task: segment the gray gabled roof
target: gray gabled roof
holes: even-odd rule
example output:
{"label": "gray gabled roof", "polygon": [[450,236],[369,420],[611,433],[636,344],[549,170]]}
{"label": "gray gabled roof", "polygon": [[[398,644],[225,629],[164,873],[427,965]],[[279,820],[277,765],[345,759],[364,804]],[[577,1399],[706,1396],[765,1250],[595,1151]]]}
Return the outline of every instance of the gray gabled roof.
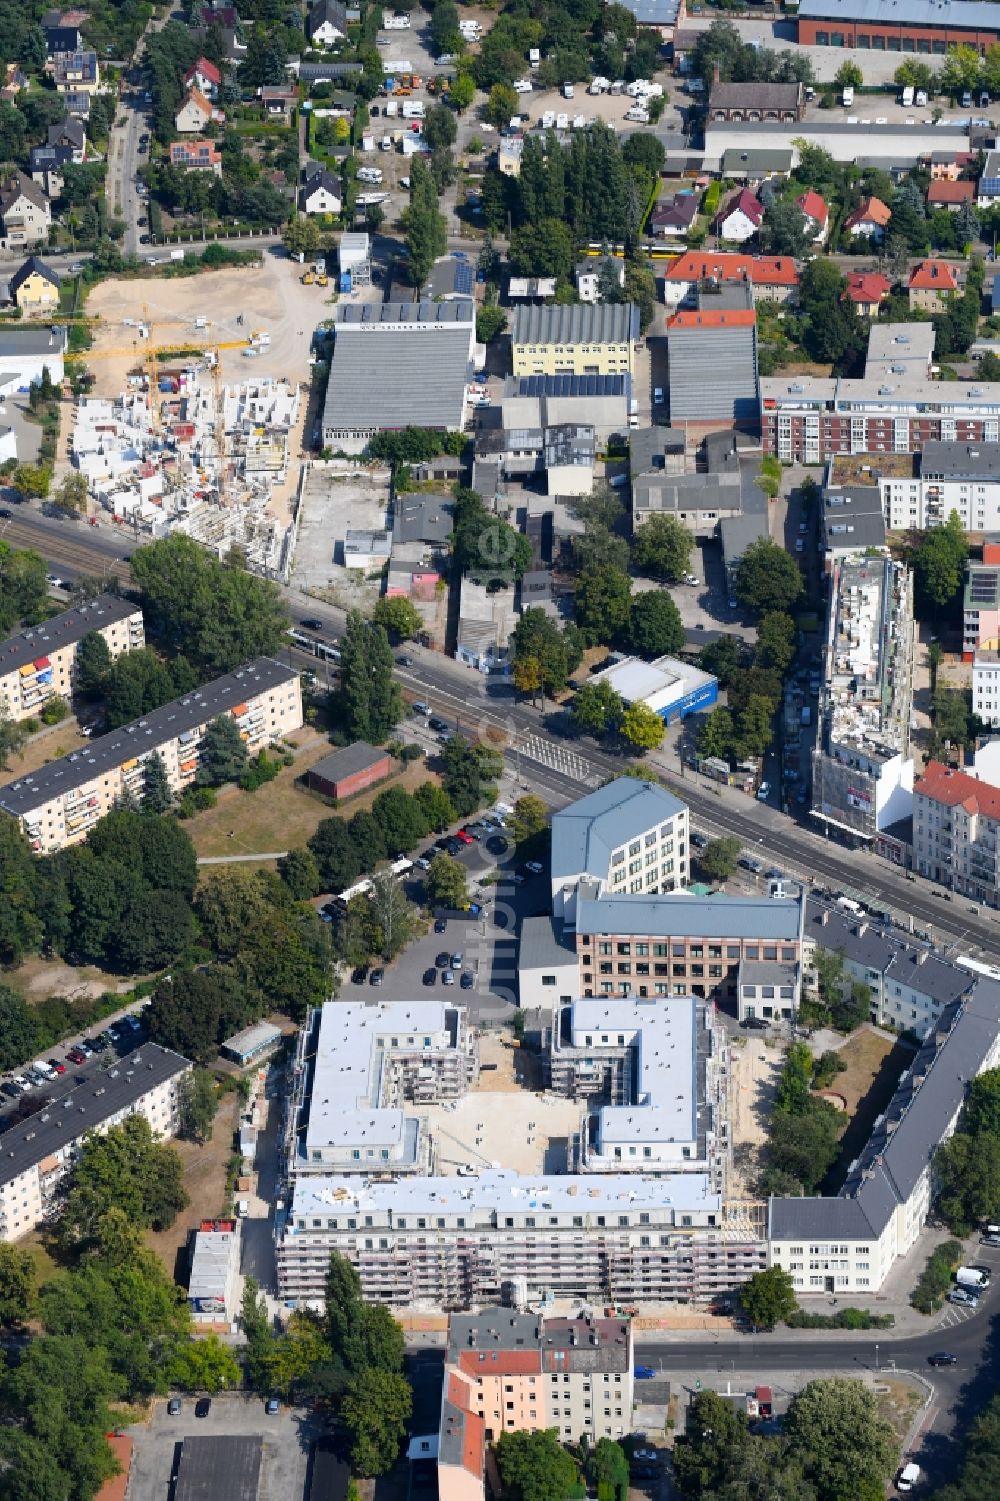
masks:
{"label": "gray gabled roof", "polygon": [[100,630],[140,612],[136,603],[110,595],[100,595],[37,625],[29,628],[0,642],[0,675],[5,675],[81,640],[89,631]]}
{"label": "gray gabled roof", "polygon": [[58,289],[61,285],[61,279],[54,270],[34,255],[27,258],[10,279],[9,286],[12,295],[32,274],[37,274]]}
{"label": "gray gabled roof", "polygon": [[551,850],[551,873],[554,880],[585,874],[607,879],[612,852],[630,839],[683,811],[685,805],[657,784],[627,777],[614,780],[556,813],[552,819]]}
{"label": "gray gabled roof", "polygon": [[550,916],[543,916],[523,918],[521,925],[518,954],[518,966],[519,972],[550,967],[557,968],[567,965],[577,966],[577,958],[574,945],[566,936],[562,922]]}
{"label": "gray gabled roof", "polygon": [[971,9],[966,0],[905,0],[905,4],[899,5],[896,0],[801,0],[798,13],[801,18],[819,20],[826,19],[863,24],[956,29],[976,31],[1000,31],[1000,4],[979,0]]}
{"label": "gray gabled roof", "polygon": [[592,344],[621,344],[638,339],[640,330],[638,307],[629,303],[616,304],[587,304],[520,306],[515,311],[512,339],[513,344],[532,346]]}
{"label": "gray gabled roof", "polygon": [[441,429],[461,429],[463,419],[465,388],[468,379],[473,327],[472,302],[461,300],[438,303],[339,304],[335,310],[336,335],[322,423],[326,431],[361,431],[402,428],[410,425]]}

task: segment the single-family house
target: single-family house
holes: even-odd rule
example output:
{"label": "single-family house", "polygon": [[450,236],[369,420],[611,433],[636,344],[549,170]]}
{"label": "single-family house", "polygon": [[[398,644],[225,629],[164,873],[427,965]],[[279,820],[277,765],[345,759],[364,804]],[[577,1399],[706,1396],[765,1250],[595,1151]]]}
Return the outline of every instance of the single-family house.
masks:
{"label": "single-family house", "polygon": [[2,242],[5,248],[20,248],[46,241],[51,223],[51,212],[48,199],[35,182],[16,169],[0,186],[0,223],[2,227]]}
{"label": "single-family house", "polygon": [[67,115],[77,118],[85,122],[89,119],[90,111],[90,94],[87,90],[78,88],[70,88],[62,91],[62,101]]}
{"label": "single-family house", "polygon": [[183,81],[187,89],[196,89],[209,100],[214,101],[217,97],[221,82],[221,71],[216,65],[201,55],[184,75]]}
{"label": "single-family house", "polygon": [[847,273],[844,297],[854,303],[860,316],[872,319],[877,318],[882,304],[891,292],[891,283],[888,278],[878,273],[853,271]]}
{"label": "single-family house", "polygon": [[28,88],[29,82],[27,76],[16,63],[9,63],[6,67],[3,84],[0,88],[0,97],[7,102],[14,102],[18,95]]}
{"label": "single-family house", "polygon": [[306,36],[314,47],[329,47],[346,37],[348,25],[346,7],[338,0],[315,0],[308,12],[306,20]]}
{"label": "single-family house", "polygon": [[677,194],[673,198],[662,201],[655,206],[650,218],[650,231],[654,237],[663,238],[676,235],[686,236],[693,227],[698,214],[700,194],[691,192]]}
{"label": "single-family house", "polygon": [[19,309],[26,314],[42,313],[47,314],[59,306],[60,277],[36,256],[30,256],[11,277],[9,283],[10,297]]}
{"label": "single-family house", "polygon": [[593,304],[601,300],[600,289],[602,274],[608,277],[613,277],[618,287],[623,289],[625,280],[625,269],[624,260],[613,256],[587,258],[578,264],[575,271],[576,290],[580,301]]}
{"label": "single-family house", "polygon": [[199,140],[174,142],[170,144],[170,164],[184,170],[195,170],[210,171],[216,176],[221,176],[222,170],[221,152],[213,142]]}
{"label": "single-family house", "polygon": [[764,218],[763,205],[748,188],[742,188],[735,193],[720,210],[715,221],[716,232],[722,240],[732,243],[742,243],[749,239],[759,230]]}
{"label": "single-family house", "polygon": [[60,93],[67,90],[82,91],[90,94],[96,92],[100,85],[100,76],[97,54],[94,50],[76,49],[77,50],[56,53],[51,60],[51,68],[56,88]]}
{"label": "single-family house", "polygon": [[499,140],[496,156],[497,169],[502,175],[517,178],[520,174],[524,148],[524,138],[520,135],[505,135]]}
{"label": "single-family house", "polygon": [[881,200],[874,196],[864,198],[861,203],[844,221],[844,228],[850,234],[881,242],[892,217],[891,209]]}
{"label": "single-family house", "polygon": [[46,144],[51,147],[68,147],[72,153],[72,161],[77,164],[81,164],[85,161],[87,144],[86,128],[83,122],[67,114],[58,124],[48,127]]}
{"label": "single-family house", "polygon": [[943,312],[951,300],[959,294],[960,286],[956,268],[946,261],[930,258],[918,264],[911,273],[908,285],[910,309],[933,313]]}
{"label": "single-family house", "polygon": [[821,244],[825,241],[829,227],[829,210],[822,196],[813,190],[808,190],[795,200],[806,221],[806,232],[813,244]]}
{"label": "single-family house", "polygon": [[192,87],[175,115],[175,128],[178,133],[200,133],[212,119],[213,111],[211,101],[195,87]]}
{"label": "single-family house", "polygon": [[343,204],[343,191],[341,181],[326,169],[321,169],[309,175],[300,193],[300,206],[303,213],[310,214],[340,214]]}
{"label": "single-family house", "polygon": [[72,52],[78,50],[82,43],[80,27],[87,18],[87,13],[83,11],[69,11],[51,10],[43,16],[41,24],[45,37],[47,54],[50,58],[60,52]]}
{"label": "single-family house", "polygon": [[927,196],[928,207],[931,211],[942,208],[954,213],[967,204],[971,207],[974,203],[976,194],[975,185],[971,180],[964,179],[960,180],[938,179],[932,181],[929,185]]}
{"label": "single-family house", "polygon": [[67,162],[73,162],[73,152],[70,146],[38,146],[31,149],[29,157],[29,166],[31,178],[51,200],[59,196],[63,189],[63,169]]}
{"label": "single-family house", "polygon": [[298,103],[298,95],[295,88],[284,85],[266,85],[260,88],[259,93],[265,116],[269,119],[281,119],[285,124],[289,123],[291,113]]}
{"label": "single-family house", "polygon": [[977,207],[988,208],[1000,201],[1000,150],[991,150],[986,155],[982,173],[977,188]]}
{"label": "single-family house", "polygon": [[957,181],[961,175],[976,159],[976,152],[952,150],[932,151],[926,159],[931,180],[943,179]]}

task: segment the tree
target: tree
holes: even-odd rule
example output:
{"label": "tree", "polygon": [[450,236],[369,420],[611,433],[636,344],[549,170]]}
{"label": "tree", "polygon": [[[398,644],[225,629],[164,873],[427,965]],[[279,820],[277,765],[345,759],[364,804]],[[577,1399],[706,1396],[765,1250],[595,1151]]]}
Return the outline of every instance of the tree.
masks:
{"label": "tree", "polygon": [[153,991],[146,1018],[152,1040],[204,1065],[216,1058],[220,1041],[256,1017],[261,1008],[259,996],[241,987],[235,974],[228,968],[218,965],[209,965],[202,969],[180,972],[162,979]]}
{"label": "tree", "polygon": [[939,89],[953,98],[959,98],[966,91],[974,91],[979,84],[982,62],[979,53],[974,47],[967,45],[949,47],[945,61],[938,76]]}
{"label": "tree", "polygon": [[992,1220],[1000,1210],[1000,1138],[988,1133],[969,1134],[963,1130],[956,1132],[938,1147],[934,1157],[934,1165],[937,1182],[937,1204],[941,1216],[955,1233],[965,1235],[977,1224],[985,1220]]}
{"label": "tree", "polygon": [[113,661],[110,650],[102,634],[94,629],[84,636],[78,646],[75,661],[75,688],[77,693],[86,698],[100,697],[104,692]]}
{"label": "tree", "polygon": [[85,512],[88,498],[88,488],[85,476],[79,470],[72,470],[67,474],[51,497],[51,504],[58,510],[68,515],[78,515]]}
{"label": "tree", "polygon": [[[556,621],[540,607],[533,606],[522,612],[510,639],[515,673],[515,683],[519,691],[527,692],[543,690],[551,697],[566,688],[570,670],[570,655],[565,634]],[[519,682],[516,670],[519,662],[529,661],[537,664],[538,686],[534,690],[522,686],[522,681],[528,684],[535,675],[534,669]]]}
{"label": "tree", "polygon": [[757,641],[754,653],[754,664],[766,668],[771,668],[783,677],[794,659],[796,648],[796,627],[793,618],[782,611],[770,611],[762,615],[758,625]]}
{"label": "tree", "polygon": [[191,1140],[204,1144],[211,1139],[213,1124],[218,1107],[218,1092],[214,1077],[206,1069],[195,1069],[183,1078],[178,1088],[178,1103],[181,1134]]}
{"label": "tree", "polygon": [[532,223],[525,223],[514,229],[510,242],[509,261],[516,274],[525,276],[550,277],[565,281],[571,278],[574,264],[575,246],[572,230],[562,219],[547,217]]}
{"label": "tree", "polygon": [[458,486],[455,496],[454,524],[452,549],[457,568],[488,585],[496,580],[506,585],[521,577],[531,564],[532,555],[530,542],[526,536],[487,510],[482,499],[475,491]]}
{"label": "tree", "polygon": [[488,99],[483,111],[484,118],[499,129],[506,128],[510,121],[518,112],[518,94],[509,84],[495,83],[490,90]]}
{"label": "tree", "polygon": [[387,740],[403,715],[402,694],[393,674],[394,663],[385,628],[382,624],[365,621],[358,610],[348,611],[346,630],[341,643],[341,705],[344,712],[346,733],[353,739],[380,745]]}
{"label": "tree", "polygon": [[709,881],[724,881],[732,875],[736,867],[742,848],[740,840],[734,837],[725,836],[711,840],[696,856],[700,871]]}
{"label": "tree", "polygon": [[369,1369],[398,1373],[402,1371],[405,1346],[402,1331],[385,1305],[365,1302],[362,1296],[360,1277],[349,1261],[335,1252],[330,1256],[325,1283],[325,1306],[328,1338],[332,1351],[342,1359],[348,1372],[353,1375]]}
{"label": "tree", "polygon": [[835,75],[835,81],[839,88],[851,87],[856,90],[863,86],[864,80],[861,68],[852,61],[848,60],[842,64]]}
{"label": "tree", "polygon": [[736,576],[736,594],[739,602],[759,616],[775,611],[788,613],[800,602],[804,589],[801,572],[793,558],[767,538],[760,538],[749,547],[738,565]]}
{"label": "tree", "polygon": [[635,596],[632,601],[629,628],[629,643],[633,651],[642,656],[651,658],[678,653],[684,647],[685,633],[678,609],[670,596],[662,590],[651,590]]}
{"label": "tree", "polygon": [[693,539],[691,532],[672,515],[654,515],[635,531],[632,546],[632,560],[636,568],[653,576],[677,582],[684,578],[689,570],[689,562]]}
{"label": "tree", "polygon": [[897,1460],[898,1444],[891,1425],[879,1415],[877,1396],[857,1380],[835,1378],[811,1381],[791,1400],[783,1428],[791,1454],[801,1460],[805,1476],[815,1484],[820,1501],[836,1501],[840,1498],[884,1495],[884,1488]]}
{"label": "tree", "polygon": [[419,293],[425,282],[435,260],[446,252],[447,246],[446,222],[438,207],[438,188],[430,171],[420,157],[415,157],[410,169],[411,183],[409,204],[404,213],[410,279]]}
{"label": "tree", "polygon": [[361,855],[350,835],[347,823],[339,817],[322,820],[307,845],[316,859],[323,889],[337,893],[350,887],[358,878],[362,869]]}
{"label": "tree", "polygon": [[18,623],[33,624],[45,618],[48,611],[47,563],[36,551],[15,548],[0,540],[0,633],[8,635]]}
{"label": "tree", "polygon": [[623,714],[619,728],[620,735],[634,750],[642,751],[655,749],[661,742],[665,731],[664,720],[644,703],[638,701],[627,706]]}
{"label": "tree", "polygon": [[497,795],[497,783],[503,772],[503,758],[500,753],[482,744],[469,745],[453,738],[444,748],[443,757],[445,765],[443,784],[458,817],[467,817],[488,803],[494,802]]}
{"label": "tree", "polygon": [[576,582],[575,601],[576,620],[591,645],[613,642],[626,627],[631,609],[631,583],[627,575],[619,570],[594,567],[583,572]]}
{"label": "tree", "polygon": [[[57,882],[50,881],[45,892],[39,892],[39,871],[27,841],[17,821],[4,812],[0,817],[0,965],[15,966],[41,946],[45,932],[40,899],[55,892]],[[0,997],[5,991],[0,986]]]}
{"label": "tree", "polygon": [[28,737],[28,732],[23,722],[10,720],[0,713],[0,769],[10,770],[10,756],[21,754]]}
{"label": "tree", "polygon": [[624,713],[624,703],[620,696],[607,681],[582,683],[574,696],[570,711],[574,726],[579,733],[590,734],[598,738],[618,728]]}
{"label": "tree", "polygon": [[142,804],[144,810],[156,814],[164,813],[169,809],[173,801],[173,793],[162,756],[158,751],[153,751],[144,762]]}
{"label": "tree", "polygon": [[1000,1069],[994,1068],[976,1076],[969,1087],[961,1122],[961,1129],[973,1135],[990,1134],[1000,1139]]}
{"label": "tree", "polygon": [[518,692],[535,701],[543,688],[544,682],[542,668],[537,658],[530,656],[517,656],[513,661],[511,674],[514,685]]}
{"label": "tree", "polygon": [[457,813],[447,793],[435,783],[428,781],[416,788],[413,797],[423,814],[430,831],[440,833],[456,820]]}
{"label": "tree", "polygon": [[453,146],[457,138],[457,124],[454,113],[445,104],[435,104],[428,110],[424,121],[423,136],[428,146],[433,150],[443,147],[447,149]]}
{"label": "tree", "polygon": [[[895,70],[894,81],[897,86],[901,88],[908,86],[930,92],[933,86],[934,78],[933,71],[929,65],[912,59],[907,59]],[[988,60],[990,48],[987,53]]]}
{"label": "tree", "polygon": [[571,1495],[578,1479],[577,1465],[570,1455],[559,1443],[556,1429],[530,1431],[522,1430],[500,1432],[494,1451],[505,1493],[513,1501],[550,1501]]}
{"label": "tree", "polygon": [[428,901],[432,906],[455,909],[463,906],[467,900],[467,873],[465,867],[447,853],[440,853],[432,859],[426,878],[426,889]]}
{"label": "tree", "polygon": [[962,587],[969,546],[959,515],[953,510],[945,524],[925,532],[912,556],[912,565],[914,570],[918,613],[925,617],[937,617],[941,612],[950,611]]}
{"label": "tree", "polygon": [[810,356],[817,361],[837,363],[862,346],[862,329],[854,304],[843,296],[847,281],[833,260],[818,257],[807,264],[802,274],[799,303],[804,319],[803,342]]}
{"label": "tree", "polygon": [[283,237],[290,254],[307,258],[312,256],[320,249],[321,237],[319,225],[313,216],[294,214],[283,230]]}
{"label": "tree", "polygon": [[621,1445],[603,1437],[586,1457],[587,1478],[597,1493],[598,1501],[619,1501],[627,1496],[630,1484],[629,1462]]}
{"label": "tree", "polygon": [[36,1014],[20,994],[7,986],[0,984],[0,1068],[8,1070],[19,1066],[29,1059],[41,1044],[41,1032]]}
{"label": "tree", "polygon": [[258,873],[240,866],[230,866],[210,871],[199,888],[195,906],[204,935],[214,952],[223,957],[231,957],[239,951],[248,930],[260,926],[269,911],[267,891]]}
{"label": "tree", "polygon": [[378,1369],[356,1373],[345,1393],[339,1415],[349,1445],[352,1468],[362,1476],[384,1475],[395,1464],[412,1410],[412,1390],[405,1377],[394,1372]]}
{"label": "tree", "polygon": [[0,1243],[0,1327],[9,1328],[22,1324],[33,1316],[37,1291],[37,1265],[30,1253],[8,1243]]}
{"label": "tree", "polygon": [[69,1184],[59,1223],[59,1236],[70,1247],[95,1239],[102,1216],[112,1209],[122,1210],[136,1227],[167,1228],[188,1202],[180,1159],[174,1147],[156,1142],[147,1118],[136,1114],[101,1135],[87,1136],[69,1176]]}
{"label": "tree", "polygon": [[403,851],[408,853],[426,836],[430,829],[426,814],[414,797],[397,787],[389,789],[377,796],[372,807],[372,814],[382,829],[387,852]]}
{"label": "tree", "polygon": [[416,638],[424,629],[424,621],[415,605],[405,596],[381,597],[375,607],[372,618],[374,623],[381,626],[391,639],[402,640]]}
{"label": "tree", "polygon": [[308,900],[317,895],[322,889],[322,881],[318,863],[314,854],[309,848],[297,847],[288,851],[278,863],[278,874],[296,900]]}
{"label": "tree", "polygon": [[460,114],[471,105],[475,97],[475,81],[466,73],[459,73],[451,85],[449,92],[449,101]]}
{"label": "tree", "polygon": [[222,1342],[216,1333],[210,1332],[207,1336],[189,1340],[178,1346],[168,1366],[168,1378],[170,1385],[187,1391],[215,1393],[239,1387],[242,1377],[241,1366],[234,1352]]}
{"label": "tree", "polygon": [[476,334],[477,342],[485,344],[489,343],[503,332],[507,323],[507,316],[503,309],[494,304],[484,304],[478,310],[476,316]]}
{"label": "tree", "polygon": [[415,918],[414,909],[394,876],[384,870],[376,873],[372,878],[371,890],[359,900],[367,904],[371,934],[370,951],[379,953],[386,961],[395,959],[413,935]]}
{"label": "tree", "polygon": [[776,1324],[790,1316],[797,1307],[791,1276],[785,1269],[779,1266],[771,1266],[753,1274],[739,1289],[739,1301],[744,1312],[756,1329],[773,1329]]}
{"label": "tree", "polygon": [[223,714],[208,723],[202,738],[199,751],[199,763],[195,778],[197,785],[218,787],[228,782],[237,781],[246,769],[248,762],[246,745],[242,738],[236,720],[229,714]]}
{"label": "tree", "polygon": [[513,816],[511,822],[511,834],[517,846],[523,845],[540,833],[548,826],[549,818],[548,808],[543,799],[533,794],[525,794],[515,802]]}

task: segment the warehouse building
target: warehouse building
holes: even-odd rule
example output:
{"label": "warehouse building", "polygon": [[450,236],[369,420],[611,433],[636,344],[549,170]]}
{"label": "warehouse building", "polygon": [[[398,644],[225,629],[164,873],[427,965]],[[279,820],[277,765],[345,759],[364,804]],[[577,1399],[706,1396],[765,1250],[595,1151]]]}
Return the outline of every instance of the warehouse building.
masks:
{"label": "warehouse building", "polygon": [[303,725],[300,679],[296,671],[268,658],[260,658],[38,769],[0,787],[0,809],[18,819],[35,853],[48,853],[82,841],[94,824],[126,796],[139,797],[143,790],[145,761],[156,751],[161,755],[172,790],[179,792],[194,781],[198,767],[200,742],[208,724],[220,715],[231,714],[251,755]]}
{"label": "warehouse building", "polygon": [[711,708],[718,699],[718,679],[677,658],[663,656],[651,662],[632,657],[623,657],[592,677],[593,683],[606,682],[628,704],[643,703],[668,723]]}
{"label": "warehouse building", "polygon": [[982,0],[910,0],[902,7],[893,0],[801,0],[798,8],[797,39],[800,45],[847,48],[943,58],[950,47],[969,46],[981,54],[1000,41],[1000,5]]}
{"label": "warehouse building", "polygon": [[148,1042],[101,1071],[62,1077],[42,1110],[6,1130],[0,1172],[0,1241],[17,1241],[32,1231],[48,1217],[87,1134],[104,1132],[136,1113],[145,1117],[156,1137],[174,1136],[180,1124],[180,1084],[193,1065],[178,1054]]}
{"label": "warehouse building", "polygon": [[612,434],[627,430],[631,399],[632,381],[628,374],[611,375],[541,375],[506,378],[502,397],[502,422],[505,429],[535,429],[583,422],[592,426],[599,441],[604,441]]}
{"label": "warehouse building", "polygon": [[280,1028],[266,1021],[260,1021],[226,1039],[220,1046],[220,1052],[223,1057],[243,1067],[248,1066],[263,1059],[279,1047],[283,1036]]}
{"label": "warehouse building", "polygon": [[14,722],[38,716],[47,702],[54,698],[70,699],[74,688],[76,656],[80,643],[86,635],[96,632],[103,638],[114,660],[124,652],[144,647],[143,613],[132,602],[110,595],[100,596],[0,642],[0,714]]}
{"label": "warehouse building", "polygon": [[758,382],[757,325],[750,285],[746,283],[698,293],[696,307],[678,309],[667,322],[668,383],[671,424],[688,426],[739,426],[757,433],[760,415]]}
{"label": "warehouse building", "polygon": [[640,334],[639,310],[633,303],[520,306],[515,310],[512,334],[513,373],[515,377],[565,375],[587,376],[596,375],[632,375],[635,346]]}
{"label": "warehouse building", "polygon": [[397,431],[409,426],[462,431],[466,416],[466,388],[470,377],[475,333],[474,303],[465,297],[441,302],[338,304],[333,310],[335,340],[322,422],[324,444],[351,452],[361,452],[371,437],[379,431]]}

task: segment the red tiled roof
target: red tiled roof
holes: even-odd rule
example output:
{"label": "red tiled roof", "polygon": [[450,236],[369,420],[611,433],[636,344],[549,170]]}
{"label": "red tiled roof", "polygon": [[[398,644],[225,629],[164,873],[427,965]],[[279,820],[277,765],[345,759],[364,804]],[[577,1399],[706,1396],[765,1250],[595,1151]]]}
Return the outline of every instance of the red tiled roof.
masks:
{"label": "red tiled roof", "polygon": [[971,202],[974,196],[974,184],[968,180],[952,181],[944,179],[936,179],[930,183],[927,196],[928,204],[959,204],[967,201]]}
{"label": "red tiled roof", "polygon": [[950,263],[932,258],[924,261],[914,268],[908,283],[909,288],[957,291],[959,284],[956,272]]}
{"label": "red tiled roof", "polygon": [[845,227],[852,227],[863,222],[872,222],[883,228],[888,225],[892,216],[891,209],[881,200],[873,196],[863,200],[859,207],[845,219]]}
{"label": "red tiled roof", "polygon": [[120,1473],[106,1480],[97,1493],[94,1501],[124,1501],[129,1475],[133,1447],[131,1439],[122,1434],[110,1433],[106,1435],[107,1441],[120,1467]]}
{"label": "red tiled roof", "polygon": [[759,285],[779,285],[793,287],[799,285],[799,276],[794,261],[789,257],[752,256],[735,252],[688,251],[669,264],[664,274],[665,281],[692,282],[714,279],[724,281],[747,279]]}
{"label": "red tiled roof", "polygon": [[721,311],[679,310],[667,322],[667,328],[690,328],[753,327],[756,322],[756,312],[752,309],[732,309]]}
{"label": "red tiled roof", "polygon": [[466,1411],[464,1422],[462,1464],[464,1469],[479,1479],[483,1475],[485,1456],[485,1425],[483,1417]]}
{"label": "red tiled roof", "polygon": [[748,188],[743,188],[732,197],[719,213],[717,222],[722,223],[731,215],[737,212],[741,212],[758,228],[763,221],[764,215],[763,205]]}
{"label": "red tiled roof", "polygon": [[192,87],[181,105],[178,109],[179,114],[188,103],[193,102],[203,115],[211,116],[212,112],[212,105],[200,91],[196,87]]}
{"label": "red tiled roof", "polygon": [[914,792],[951,807],[961,806],[970,814],[980,813],[1000,821],[1000,789],[979,780],[966,772],[954,770],[937,761],[929,761],[922,777],[915,782]]}
{"label": "red tiled roof", "polygon": [[864,272],[850,272],[847,277],[846,296],[855,303],[868,303],[879,302],[891,292],[891,283],[886,277],[878,273]]}
{"label": "red tiled roof", "polygon": [[218,87],[221,82],[221,73],[218,67],[202,55],[191,68],[185,76],[186,80],[198,73]]}
{"label": "red tiled roof", "polygon": [[826,224],[828,219],[828,208],[823,198],[813,190],[807,190],[797,201],[797,205],[807,217],[815,221],[821,226]]}
{"label": "red tiled roof", "polygon": [[541,1368],[541,1359],[539,1350],[484,1350],[468,1349],[460,1352],[458,1366],[463,1373],[473,1376],[536,1374]]}

